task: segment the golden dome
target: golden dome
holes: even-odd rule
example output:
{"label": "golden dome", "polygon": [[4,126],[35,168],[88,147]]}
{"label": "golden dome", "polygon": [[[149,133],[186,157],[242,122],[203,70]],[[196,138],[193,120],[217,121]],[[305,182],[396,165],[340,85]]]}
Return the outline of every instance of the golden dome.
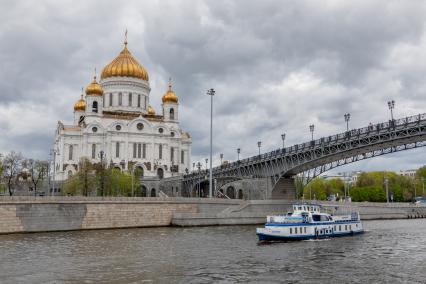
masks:
{"label": "golden dome", "polygon": [[149,105],[148,108],[148,115],[155,115],[156,114],[154,109]]}
{"label": "golden dome", "polygon": [[103,94],[103,90],[101,86],[96,80],[96,76],[95,74],[93,81],[87,86],[85,91],[86,93],[86,95],[97,95],[102,96]]}
{"label": "golden dome", "polygon": [[77,101],[74,106],[74,111],[85,111],[86,105],[86,103],[84,99],[83,100],[83,96],[82,94],[80,100]]}
{"label": "golden dome", "polygon": [[126,39],[124,49],[120,53],[115,59],[104,68],[101,74],[101,79],[112,77],[132,77],[140,79],[147,81],[149,80],[148,73],[144,67],[134,58],[127,48],[127,41]]}
{"label": "golden dome", "polygon": [[169,88],[167,92],[163,95],[162,100],[163,103],[169,102],[178,103],[178,98],[174,91],[172,90],[171,79],[169,81]]}

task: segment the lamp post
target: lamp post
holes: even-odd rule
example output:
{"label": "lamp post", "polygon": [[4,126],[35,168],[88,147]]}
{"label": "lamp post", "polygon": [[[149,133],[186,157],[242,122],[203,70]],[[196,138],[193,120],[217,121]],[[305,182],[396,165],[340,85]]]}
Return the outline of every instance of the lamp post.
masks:
{"label": "lamp post", "polygon": [[349,126],[348,125],[350,118],[350,113],[346,113],[345,115],[344,113],[344,118],[346,123],[347,129],[348,132],[349,130]]}
{"label": "lamp post", "polygon": [[386,175],[384,179],[385,184],[386,196],[386,202],[389,203],[389,196],[388,185],[389,179]]}
{"label": "lamp post", "polygon": [[241,150],[239,147],[237,150],[237,158],[238,162],[240,160],[239,156],[240,157]]}
{"label": "lamp post", "polygon": [[212,192],[212,186],[213,188],[212,181],[212,144],[213,126],[213,97],[215,93],[215,91],[212,87],[211,89],[207,91],[207,96],[208,94],[211,98],[210,121],[210,164],[209,183],[209,197],[211,198],[213,197]]}
{"label": "lamp post", "polygon": [[132,177],[131,181],[132,179],[132,197],[134,197],[134,172],[136,167],[133,165],[132,166],[132,174],[131,179]]}
{"label": "lamp post", "polygon": [[286,134],[285,133],[281,134],[281,136],[283,145],[282,148],[286,147],[285,146],[285,142]]}
{"label": "lamp post", "polygon": [[223,159],[223,153],[221,153],[220,156],[220,165],[222,165]]}
{"label": "lamp post", "polygon": [[393,100],[389,101],[388,102],[388,106],[391,113],[391,120],[393,123],[394,118],[393,117],[393,110],[395,106],[395,101]]}
{"label": "lamp post", "polygon": [[261,141],[258,141],[257,144],[259,152],[259,156],[260,155]]}
{"label": "lamp post", "polygon": [[[202,166],[200,162],[198,162],[197,165],[198,171],[200,176],[201,169],[201,165]],[[200,184],[199,182],[197,186],[198,188],[197,193],[198,191],[198,197],[200,197]]]}
{"label": "lamp post", "polygon": [[[98,155],[99,155],[101,162],[101,195],[104,196],[104,166],[103,161],[106,156],[104,151],[102,150],[101,150]],[[132,192],[133,190],[133,180],[132,181]],[[131,177],[133,178],[133,176]]]}
{"label": "lamp post", "polygon": [[51,152],[53,155],[53,171],[52,188],[53,186],[51,193],[52,197],[54,194],[55,189],[56,173],[56,155],[59,155],[59,150],[56,148],[55,148],[51,150]]}
{"label": "lamp post", "polygon": [[315,126],[313,125],[315,124],[311,124],[309,127],[311,133],[311,137],[312,141],[314,140],[313,135]]}

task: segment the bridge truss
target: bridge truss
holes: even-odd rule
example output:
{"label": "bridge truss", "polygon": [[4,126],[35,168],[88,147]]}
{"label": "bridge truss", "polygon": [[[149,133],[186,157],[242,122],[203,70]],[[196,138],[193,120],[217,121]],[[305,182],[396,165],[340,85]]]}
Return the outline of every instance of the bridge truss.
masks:
{"label": "bridge truss", "polygon": [[[282,177],[288,178],[302,173],[308,181],[329,170],[337,167],[362,160],[405,150],[426,146],[426,113],[413,116],[376,124],[330,136],[280,149],[219,166],[212,169],[213,173],[213,178],[220,183],[249,178],[270,178],[274,187]],[[207,171],[205,170],[185,175],[183,181],[184,188],[190,189],[206,179]]]}

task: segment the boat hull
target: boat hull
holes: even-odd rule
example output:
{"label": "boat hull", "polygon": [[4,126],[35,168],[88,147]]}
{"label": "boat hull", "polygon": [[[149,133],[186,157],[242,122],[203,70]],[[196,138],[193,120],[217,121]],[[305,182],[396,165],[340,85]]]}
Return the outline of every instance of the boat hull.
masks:
{"label": "boat hull", "polygon": [[313,239],[324,239],[338,237],[352,236],[364,233],[363,229],[362,231],[354,231],[345,233],[333,234],[315,235],[293,236],[289,236],[271,235],[263,233],[257,233],[260,242],[276,242],[278,241],[282,242],[291,241],[299,241]]}

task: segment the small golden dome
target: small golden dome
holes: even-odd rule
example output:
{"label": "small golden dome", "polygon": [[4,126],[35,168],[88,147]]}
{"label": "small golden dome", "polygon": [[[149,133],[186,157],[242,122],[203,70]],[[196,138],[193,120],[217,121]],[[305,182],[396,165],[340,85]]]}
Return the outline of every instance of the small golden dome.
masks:
{"label": "small golden dome", "polygon": [[82,94],[80,100],[77,101],[74,106],[74,111],[85,111],[86,107],[86,103],[84,99],[83,100],[83,96]]}
{"label": "small golden dome", "polygon": [[141,79],[147,81],[149,80],[148,72],[146,70],[132,55],[127,48],[127,39],[124,43],[125,45],[124,49],[120,53],[115,59],[104,68],[101,74],[101,79],[112,77],[131,77]]}
{"label": "small golden dome", "polygon": [[86,93],[86,95],[97,95],[102,96],[103,94],[103,90],[101,86],[96,80],[96,76],[95,74],[93,81],[87,86],[85,91]]}
{"label": "small golden dome", "polygon": [[148,108],[148,115],[155,115],[156,114],[154,108],[153,110],[152,106],[149,105]]}
{"label": "small golden dome", "polygon": [[174,103],[178,103],[178,98],[174,91],[172,90],[171,79],[169,79],[169,88],[167,92],[163,95],[162,100],[163,103],[170,102]]}

